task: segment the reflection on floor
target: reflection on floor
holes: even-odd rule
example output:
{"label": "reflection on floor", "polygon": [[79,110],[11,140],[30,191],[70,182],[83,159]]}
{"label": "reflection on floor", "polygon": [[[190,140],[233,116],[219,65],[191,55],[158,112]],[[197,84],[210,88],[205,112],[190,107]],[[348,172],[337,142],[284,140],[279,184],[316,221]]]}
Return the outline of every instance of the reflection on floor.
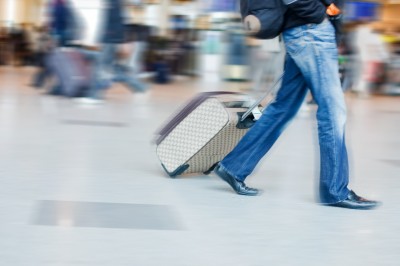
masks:
{"label": "reflection on floor", "polygon": [[59,226],[72,227],[88,227],[111,228],[143,229],[152,230],[180,230],[179,222],[177,222],[173,211],[167,206],[160,205],[142,204],[111,203],[89,202],[54,201],[40,201],[38,204],[37,215],[33,223],[37,225]]}
{"label": "reflection on floor", "polygon": [[177,266],[240,265],[398,265],[400,258],[400,211],[399,207],[400,115],[399,98],[379,97],[360,99],[348,94],[348,117],[347,138],[351,163],[351,186],[360,195],[383,201],[383,207],[374,211],[356,211],[320,206],[314,202],[318,171],[318,149],[315,116],[315,107],[303,108],[248,181],[249,185],[262,189],[264,193],[258,197],[244,197],[236,195],[221,181],[214,176],[194,176],[171,179],[166,176],[155,154],[154,134],[163,122],[197,92],[211,90],[242,90],[249,86],[244,83],[225,83],[204,79],[181,79],[167,86],[153,85],[150,92],[143,94],[133,94],[118,85],[107,94],[107,101],[101,105],[85,105],[69,100],[47,96],[27,86],[33,69],[2,67],[0,73],[0,265],[172,265]]}

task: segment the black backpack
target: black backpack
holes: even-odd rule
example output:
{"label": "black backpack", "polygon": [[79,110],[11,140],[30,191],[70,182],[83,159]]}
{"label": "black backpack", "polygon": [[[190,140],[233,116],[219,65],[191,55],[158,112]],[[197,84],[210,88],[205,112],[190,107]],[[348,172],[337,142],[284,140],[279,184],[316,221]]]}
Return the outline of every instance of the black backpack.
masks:
{"label": "black backpack", "polygon": [[240,10],[244,25],[246,31],[253,36],[260,39],[270,39],[274,38],[280,34],[283,30],[285,13],[287,9],[282,0],[240,0]]}

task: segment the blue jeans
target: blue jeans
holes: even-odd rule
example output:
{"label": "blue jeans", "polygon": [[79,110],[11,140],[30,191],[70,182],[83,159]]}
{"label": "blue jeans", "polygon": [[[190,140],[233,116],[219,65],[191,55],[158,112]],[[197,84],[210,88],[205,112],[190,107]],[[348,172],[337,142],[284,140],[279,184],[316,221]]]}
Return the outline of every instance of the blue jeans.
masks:
{"label": "blue jeans", "polygon": [[135,41],[134,44],[134,49],[131,56],[130,56],[126,65],[130,68],[132,69],[135,74],[139,74],[141,72],[144,59],[145,52],[147,48],[147,43],[144,41]]}
{"label": "blue jeans", "polygon": [[100,98],[100,91],[110,86],[111,86],[112,82],[121,82],[127,85],[130,90],[142,92],[146,90],[147,86],[136,78],[133,69],[127,66],[123,66],[115,64],[116,57],[117,51],[117,44],[104,44],[101,50],[97,56],[96,63],[93,76],[93,82],[90,91],[90,96],[94,98]]}
{"label": "blue jeans", "polygon": [[303,102],[309,88],[318,106],[317,114],[320,152],[320,183],[319,190],[321,203],[329,204],[338,202],[347,198],[349,191],[347,187],[349,178],[348,161],[345,139],[346,108],[338,71],[338,56],[334,28],[328,20],[324,20],[321,24],[309,24],[289,29],[283,32],[283,36],[287,52],[285,60],[285,73],[283,77],[282,84],[274,102],[267,107],[261,117],[236,146],[220,163],[221,168],[239,180],[244,181],[246,177],[250,175],[260,160],[269,150],[275,142],[287,124],[296,114]]}

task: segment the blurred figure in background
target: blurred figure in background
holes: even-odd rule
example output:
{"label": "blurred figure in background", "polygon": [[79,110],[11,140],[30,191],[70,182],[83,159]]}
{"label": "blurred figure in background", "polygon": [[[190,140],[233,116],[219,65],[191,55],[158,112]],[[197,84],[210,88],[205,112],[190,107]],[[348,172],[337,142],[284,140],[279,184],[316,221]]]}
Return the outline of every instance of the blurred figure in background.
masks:
{"label": "blurred figure in background", "polygon": [[[78,39],[81,31],[81,26],[78,20],[78,17],[75,13],[73,6],[69,0],[50,0],[48,7],[48,20],[47,27],[42,29],[38,42],[39,49],[41,50],[39,54],[41,63],[41,69],[35,77],[33,82],[33,86],[38,87],[42,87],[47,78],[56,77],[55,83],[52,86],[48,94],[53,95],[65,95],[65,89],[62,85],[66,83],[59,74],[55,75],[55,68],[61,68],[61,64],[67,64],[64,59],[62,62],[55,62],[56,59],[54,55],[60,51],[55,49],[56,48],[64,47],[73,45],[72,42]],[[67,77],[70,79],[74,77]]]}
{"label": "blurred figure in background", "polygon": [[143,70],[144,60],[144,56],[147,48],[147,44],[151,29],[149,26],[132,24],[130,25],[126,25],[125,36],[126,34],[126,40],[130,46],[129,52],[124,60],[126,61],[121,63],[126,65],[131,68],[132,72],[137,75]]}
{"label": "blurred figure in background", "polygon": [[57,45],[62,47],[68,45],[72,41],[76,39],[79,31],[79,24],[77,20],[77,17],[74,12],[70,2],[67,0],[54,0],[50,2],[49,10],[50,24],[50,31],[53,37],[57,41]]}
{"label": "blurred figure in background", "polygon": [[35,51],[35,64],[40,68],[36,74],[33,79],[32,86],[37,88],[41,88],[44,84],[46,78],[50,76],[51,72],[49,68],[46,64],[46,60],[54,45],[53,39],[51,37],[48,30],[48,27],[44,25],[44,26],[38,28],[35,37],[33,46]]}
{"label": "blurred figure in background", "polygon": [[9,41],[7,29],[5,27],[1,27],[0,30],[0,65],[6,65],[8,62],[8,49],[9,51],[8,45],[8,41]]}
{"label": "blurred figure in background", "polygon": [[247,80],[248,74],[249,59],[250,51],[247,44],[247,38],[242,28],[242,23],[235,20],[227,27],[226,35],[227,39],[227,43],[226,52],[223,69],[223,77],[225,80],[236,81],[243,81]]}
{"label": "blurred figure in background", "polygon": [[29,64],[34,66],[38,66],[38,48],[39,50],[38,44],[39,42],[38,41],[40,34],[40,27],[31,26],[28,31],[28,42],[30,54],[29,55]]}
{"label": "blurred figure in background", "polygon": [[98,99],[102,98],[101,91],[111,86],[112,82],[121,82],[125,84],[133,91],[143,92],[147,89],[147,85],[138,80],[135,76],[135,70],[128,64],[123,64],[118,61],[118,50],[125,41],[125,26],[123,12],[123,6],[124,2],[121,0],[104,0],[106,4],[106,8],[104,12],[104,22],[102,29],[104,29],[100,36],[101,47],[94,69],[93,78],[90,91],[88,96],[91,98]]}
{"label": "blurred figure in background", "polygon": [[354,75],[356,64],[355,66],[354,54],[354,50],[352,38],[352,33],[348,32],[343,32],[340,39],[338,47],[339,57],[339,69],[342,87],[343,91],[345,92],[352,88],[354,81]]}
{"label": "blurred figure in background", "polygon": [[354,85],[352,89],[360,95],[358,96],[367,97],[371,91],[370,84],[375,83],[382,82],[384,74],[384,65],[390,60],[390,54],[379,34],[375,33],[369,26],[361,26],[356,29],[354,44],[357,54],[357,60],[356,69],[358,69],[357,77]]}

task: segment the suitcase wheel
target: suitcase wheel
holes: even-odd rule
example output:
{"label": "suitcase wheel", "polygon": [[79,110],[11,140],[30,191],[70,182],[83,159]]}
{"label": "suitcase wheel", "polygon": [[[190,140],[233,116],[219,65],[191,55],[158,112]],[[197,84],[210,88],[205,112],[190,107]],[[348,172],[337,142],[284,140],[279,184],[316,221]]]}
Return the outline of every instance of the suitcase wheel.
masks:
{"label": "suitcase wheel", "polygon": [[215,168],[217,166],[219,162],[216,163],[210,167],[207,171],[203,172],[204,175],[209,175]]}
{"label": "suitcase wheel", "polygon": [[176,171],[170,172],[168,171],[162,163],[162,166],[166,172],[171,178],[175,178],[176,176],[180,175],[184,172],[189,168],[189,165],[188,164],[182,165],[175,170]]}

